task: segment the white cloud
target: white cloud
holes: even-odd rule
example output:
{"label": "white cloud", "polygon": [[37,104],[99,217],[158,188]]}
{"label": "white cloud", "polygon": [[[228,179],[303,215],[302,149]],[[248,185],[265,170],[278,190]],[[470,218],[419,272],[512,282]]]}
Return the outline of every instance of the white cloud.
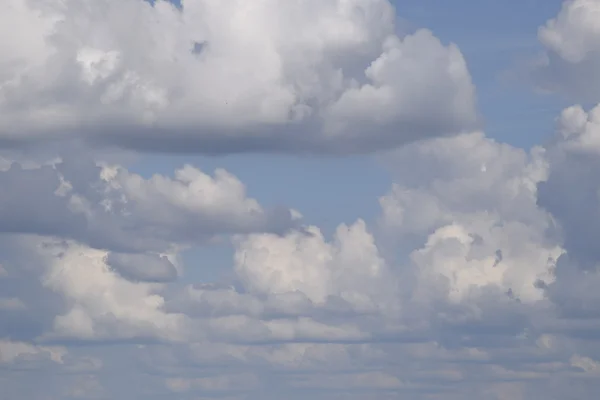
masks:
{"label": "white cloud", "polygon": [[65,160],[51,165],[44,165],[26,169],[14,162],[9,169],[0,172],[0,183],[6,191],[0,200],[1,232],[35,233],[72,238],[98,248],[104,248],[117,251],[154,252],[172,251],[174,244],[180,247],[203,243],[216,235],[260,231],[280,231],[295,224],[292,220],[296,218],[291,210],[264,210],[255,199],[247,197],[245,186],[233,175],[219,168],[212,177],[189,165],[175,171],[174,177],[156,175],[146,179],[119,166],[99,166],[92,162],[68,156]]}
{"label": "white cloud", "polygon": [[[257,150],[332,152],[356,152],[384,149],[424,137],[453,134],[476,124],[474,89],[463,56],[455,45],[445,46],[426,29],[401,38],[395,34],[394,9],[387,0],[265,1],[248,4],[242,1],[218,2],[203,0],[186,0],[179,9],[164,0],[151,3],[137,0],[68,1],[53,3],[39,1],[11,0],[0,18],[0,25],[9,30],[0,37],[0,49],[11,56],[0,65],[0,138],[12,141],[29,141],[35,138],[74,137],[138,149],[208,153],[222,153]],[[15,30],[27,29],[27,39],[16,46],[12,40]]]}
{"label": "white cloud", "polygon": [[63,359],[67,353],[66,349],[61,347],[53,347],[37,346],[22,342],[14,342],[6,340],[0,340],[0,365],[4,364],[27,361],[29,357],[47,358],[49,361],[60,364],[63,363]]}
{"label": "white cloud", "polygon": [[557,145],[560,147],[569,151],[583,153],[594,154],[600,152],[600,104],[586,112],[581,105],[570,106],[562,111],[558,120],[558,132],[560,135]]}
{"label": "white cloud", "polygon": [[183,336],[185,320],[184,315],[168,314],[163,311],[164,299],[159,292],[161,287],[150,284],[130,282],[119,277],[115,272],[111,271],[106,263],[107,252],[92,249],[72,243],[46,242],[37,246],[46,259],[46,274],[43,280],[45,286],[61,294],[67,302],[67,311],[54,319],[54,332],[49,334],[84,339],[118,339],[136,337],[155,337],[176,340]]}
{"label": "white cloud", "polygon": [[13,297],[11,298],[0,298],[0,310],[2,310],[17,311],[26,309],[27,307],[20,299]]}
{"label": "white cloud", "polygon": [[[544,204],[549,185],[572,166],[563,162],[565,154],[582,152],[566,144],[578,135],[560,136],[551,146],[525,151],[492,141],[479,132],[413,144],[386,157],[395,184],[381,200],[382,214],[379,224],[371,227],[363,220],[339,226],[330,239],[317,226],[306,226],[277,234],[265,232],[236,233],[233,263],[235,279],[227,283],[189,283],[176,280],[187,269],[175,254],[161,252],[159,242],[150,242],[142,254],[96,249],[58,232],[49,237],[3,235],[0,240],[4,276],[0,281],[3,297],[24,303],[25,310],[1,309],[0,318],[16,326],[0,325],[0,332],[11,342],[25,343],[35,349],[59,343],[70,351],[61,365],[60,393],[86,393],[119,399],[150,392],[159,398],[176,394],[186,399],[243,396],[257,399],[269,387],[268,399],[291,393],[301,397],[310,391],[318,399],[361,397],[360,393],[383,397],[405,393],[421,399],[433,388],[448,398],[527,396],[544,389],[538,383],[555,375],[564,380],[588,379],[579,391],[587,399],[595,384],[589,380],[591,360],[600,359],[591,343],[600,326],[595,310],[597,271],[583,271],[566,257],[576,255],[555,231],[556,223],[565,226],[564,216]],[[31,174],[44,170],[55,179],[47,190],[60,198],[81,192],[80,211],[86,215],[108,209],[136,218],[142,226],[166,224],[181,211],[217,216],[227,203],[233,217],[244,219],[259,204],[247,198],[240,183],[227,175],[211,178],[190,167],[171,178],[160,176],[145,180],[121,167],[83,168],[67,158],[60,166],[31,168]],[[143,383],[143,389],[115,392],[127,379]],[[26,366],[42,372],[47,366],[37,361]],[[565,117],[561,126],[581,127],[580,117],[567,124]],[[223,211],[219,227],[227,226],[227,213]],[[39,321],[35,327],[27,326],[28,318]],[[85,370],[90,380],[75,378]],[[158,378],[149,381],[146,372]]]}
{"label": "white cloud", "polygon": [[596,376],[600,374],[600,363],[588,357],[583,357],[579,355],[574,355],[571,359],[571,364],[575,367],[580,368],[586,372],[592,375],[596,375]]}
{"label": "white cloud", "polygon": [[591,55],[589,53],[595,49],[600,49],[596,40],[594,40],[594,34],[598,34],[598,17],[600,14],[600,2],[593,0],[570,0],[564,2],[562,8],[557,17],[548,21],[547,24],[539,29],[539,35],[540,39],[544,45],[555,52],[568,62],[577,63]]}
{"label": "white cloud", "polygon": [[598,94],[600,89],[600,76],[598,72],[600,65],[600,0],[568,0],[563,2],[562,8],[556,17],[551,19],[538,29],[538,37],[546,52],[538,66],[535,76],[542,88],[553,91],[560,91],[579,101],[600,101]]}
{"label": "white cloud", "polygon": [[270,234],[255,234],[238,241],[235,255],[236,271],[242,282],[251,292],[268,295],[281,295],[297,293],[305,296],[314,304],[325,304],[331,297],[337,297],[362,310],[376,309],[389,301],[394,289],[388,268],[378,251],[371,234],[367,231],[364,221],[360,220],[351,226],[342,225],[337,228],[332,243],[327,243],[319,229],[313,226],[307,227],[305,231],[293,232],[282,237]]}
{"label": "white cloud", "polygon": [[[226,1],[186,0],[181,10],[161,0],[154,5],[132,0],[72,1],[9,0],[0,19],[0,107],[0,144],[28,140],[31,147],[1,150],[0,167],[0,385],[7,400],[172,398],[185,399],[398,399],[588,399],[597,398],[600,323],[599,225],[598,107],[571,106],[558,117],[557,137],[545,145],[526,150],[497,142],[480,132],[460,133],[475,122],[474,90],[463,58],[456,45],[443,45],[428,29],[397,37],[393,9],[386,0]],[[339,224],[330,236],[329,226],[305,225],[299,211],[270,209],[249,196],[243,182],[221,168],[210,175],[191,165],[146,178],[82,145],[80,140],[145,150],[221,153],[240,151],[337,152],[389,150],[381,159],[392,179],[390,190],[379,199],[382,214],[374,224],[366,218]],[[583,98],[582,81],[594,89],[596,55],[594,11],[598,1],[567,1],[557,19],[539,31],[549,56],[544,76],[564,90]],[[234,241],[230,272],[217,282],[200,280],[180,251],[226,239]],[[47,146],[40,137],[69,139]],[[361,174],[349,177],[360,188]]]}
{"label": "white cloud", "polygon": [[[524,302],[540,301],[545,293],[534,285],[539,280],[549,282],[553,280],[551,269],[552,265],[551,260],[556,259],[560,253],[560,249],[540,249],[540,244],[533,242],[520,246],[518,241],[511,240],[510,236],[528,238],[530,234],[525,226],[514,224],[506,224],[503,229],[494,229],[492,221],[486,230],[474,230],[470,231],[459,225],[449,225],[438,229],[429,237],[425,247],[416,251],[410,256],[420,269],[420,277],[427,285],[432,281],[436,283],[433,290],[446,290],[450,301],[459,302],[469,298],[479,290],[487,288],[497,289]],[[435,281],[442,278],[446,287],[440,287]],[[436,296],[428,291],[425,296]]]}
{"label": "white cloud", "polygon": [[[551,217],[537,206],[537,183],[545,179],[547,172],[542,149],[534,149],[531,153],[492,141],[478,132],[449,139],[442,139],[410,145],[394,154],[394,159],[387,162],[401,184],[395,184],[390,193],[380,199],[383,212],[380,222],[385,233],[394,238],[389,245],[405,247],[418,270],[418,279],[426,282],[421,295],[427,298],[446,292],[449,299],[459,301],[469,297],[470,291],[492,287],[527,302],[541,300],[544,292],[533,285],[537,280],[550,281],[552,263],[561,253],[560,246],[547,240],[545,232],[552,224]],[[424,289],[433,283],[433,287]]]}

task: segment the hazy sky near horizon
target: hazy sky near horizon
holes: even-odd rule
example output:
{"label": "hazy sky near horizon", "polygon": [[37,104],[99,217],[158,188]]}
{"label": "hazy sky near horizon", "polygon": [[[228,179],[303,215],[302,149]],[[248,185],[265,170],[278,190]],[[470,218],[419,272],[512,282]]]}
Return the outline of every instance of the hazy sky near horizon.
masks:
{"label": "hazy sky near horizon", "polygon": [[600,0],[184,0],[180,2],[131,0],[8,0],[0,13],[0,400],[100,399],[105,400],[311,399],[592,400],[600,389],[600,249]]}

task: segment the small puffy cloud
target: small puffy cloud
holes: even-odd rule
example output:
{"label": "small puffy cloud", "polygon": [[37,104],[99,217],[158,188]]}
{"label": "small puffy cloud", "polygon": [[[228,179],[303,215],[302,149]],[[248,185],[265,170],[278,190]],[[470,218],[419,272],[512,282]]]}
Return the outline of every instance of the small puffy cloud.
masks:
{"label": "small puffy cloud", "polygon": [[[249,5],[242,0],[225,3],[205,0],[186,0],[180,8],[167,1],[150,2],[135,0],[69,1],[54,3],[38,1],[10,0],[0,17],[0,50],[9,56],[0,63],[0,138],[4,143],[29,142],[41,139],[72,138],[141,150],[210,153],[253,151],[318,152],[362,152],[394,147],[420,138],[450,135],[472,127],[477,123],[474,88],[463,56],[455,45],[444,45],[426,29],[401,37],[396,34],[394,9],[388,0],[338,0],[295,2],[266,1]],[[13,36],[25,29],[27,38],[16,45]],[[140,28],[132,33],[133,23]]]}
{"label": "small puffy cloud", "polygon": [[27,307],[23,302],[23,301],[18,298],[13,297],[11,298],[0,298],[0,310],[13,311],[17,311],[26,309]]}
{"label": "small puffy cloud", "polygon": [[596,376],[600,375],[600,363],[588,357],[584,357],[579,355],[574,355],[571,359],[571,365],[575,367],[583,370],[591,375]]}
{"label": "small puffy cloud", "polygon": [[328,243],[317,227],[309,226],[303,231],[294,231],[284,236],[278,236],[270,234],[254,234],[239,240],[236,245],[235,263],[237,273],[243,285],[253,293],[268,295],[284,295],[297,293],[305,296],[314,304],[324,304],[332,297],[337,297],[360,309],[369,309],[380,305],[389,300],[384,297],[393,293],[388,267],[378,251],[372,235],[368,232],[364,221],[360,220],[351,226],[342,225],[337,228],[332,242]]}
{"label": "small puffy cloud", "polygon": [[24,363],[38,359],[40,360],[45,359],[54,363],[61,364],[68,351],[63,347],[51,347],[33,345],[23,342],[16,342],[5,340],[0,340],[0,365],[14,363]]}
{"label": "small puffy cloud", "polygon": [[546,23],[547,24],[539,29],[539,37],[543,44],[549,49],[553,51],[566,61],[573,63],[578,63],[590,56],[594,56],[593,51],[600,49],[594,35],[598,33],[598,18],[600,11],[600,3],[596,0],[568,0],[563,2],[562,8],[557,16]]}
{"label": "small puffy cloud", "polygon": [[[119,166],[100,165],[69,158],[51,165],[43,165],[27,168],[13,162],[9,169],[0,172],[0,183],[5,190],[0,198],[0,211],[1,231],[9,233],[33,233],[71,238],[94,246],[122,252],[169,251],[173,245],[186,246],[203,243],[216,235],[263,231],[281,231],[294,224],[295,216],[291,210],[263,209],[255,199],[247,197],[245,186],[236,177],[221,169],[211,176],[189,165],[175,171],[173,177],[156,175],[146,179]],[[127,268],[117,261],[125,275]]]}
{"label": "small puffy cloud", "polygon": [[535,71],[535,78],[543,89],[562,92],[579,101],[594,102],[600,101],[600,76],[599,72],[600,64],[600,0],[565,0],[557,16],[538,29],[538,37],[546,52],[539,62]]}
{"label": "small puffy cloud", "polygon": [[107,264],[111,253],[68,240],[36,235],[2,235],[0,239],[1,259],[7,270],[6,276],[0,280],[0,292],[7,298],[0,298],[0,319],[4,322],[0,327],[0,337],[16,341],[38,343],[70,343],[74,341],[177,340],[186,336],[187,319],[184,315],[165,311],[164,284],[142,281],[138,279],[125,278]]}
{"label": "small puffy cloud", "polygon": [[111,340],[136,337],[141,338],[164,338],[175,340],[183,336],[185,321],[184,315],[169,314],[164,311],[164,299],[160,294],[160,286],[144,283],[131,282],[122,278],[107,266],[107,255],[105,251],[92,249],[73,243],[47,241],[35,246],[44,258],[46,274],[43,279],[44,286],[60,294],[65,300],[66,309],[64,313],[55,317],[53,331],[48,334],[48,338],[57,337],[69,337],[86,340],[95,339]]}
{"label": "small puffy cloud", "polygon": [[223,169],[217,169],[212,177],[189,165],[185,165],[183,168],[176,170],[174,178],[155,175],[147,180],[124,169],[104,169],[103,179],[108,183],[108,191],[114,200],[106,204],[108,208],[114,206],[127,209],[129,204],[137,209],[138,216],[147,221],[147,225],[164,226],[176,222],[184,227],[186,235],[194,236],[198,234],[193,231],[201,225],[206,230],[228,230],[235,232],[257,229],[262,224],[277,223],[275,217],[281,217],[284,225],[286,219],[291,222],[292,216],[291,211],[286,210],[278,216],[275,211],[270,214],[261,207],[256,200],[247,197],[245,185],[234,176]]}
{"label": "small puffy cloud", "polygon": [[557,121],[558,123],[557,130],[559,135],[555,144],[558,147],[573,153],[590,154],[597,155],[600,151],[600,104],[587,111],[580,105],[570,106],[562,111]]}

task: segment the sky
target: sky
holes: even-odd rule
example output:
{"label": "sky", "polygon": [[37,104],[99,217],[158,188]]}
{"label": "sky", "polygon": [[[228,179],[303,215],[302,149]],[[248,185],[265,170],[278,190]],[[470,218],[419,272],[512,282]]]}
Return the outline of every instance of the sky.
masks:
{"label": "sky", "polygon": [[349,399],[466,400],[595,399],[600,386],[600,250],[596,242],[600,229],[600,0],[220,0],[155,0],[7,0],[0,11],[0,400],[126,399],[189,400]]}

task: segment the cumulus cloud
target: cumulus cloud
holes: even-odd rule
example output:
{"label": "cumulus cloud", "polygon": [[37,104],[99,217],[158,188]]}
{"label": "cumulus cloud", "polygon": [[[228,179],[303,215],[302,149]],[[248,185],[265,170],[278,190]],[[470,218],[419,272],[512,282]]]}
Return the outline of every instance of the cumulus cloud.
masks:
{"label": "cumulus cloud", "polygon": [[73,238],[97,248],[134,252],[172,250],[173,245],[186,246],[205,242],[215,235],[259,231],[281,231],[294,224],[293,212],[289,210],[263,209],[255,199],[247,197],[245,186],[234,176],[220,168],[211,176],[189,165],[176,170],[173,177],[156,175],[146,179],[119,166],[101,165],[71,157],[66,159],[50,165],[39,165],[31,168],[15,163],[0,173],[0,183],[4,189],[0,199],[0,231],[10,233],[33,233]]}
{"label": "cumulus cloud", "polygon": [[577,101],[592,102],[600,101],[600,76],[598,72],[600,65],[600,2],[596,0],[569,0],[563,2],[562,7],[558,15],[539,28],[538,35],[540,41],[546,51],[536,67],[535,78],[542,88],[553,91],[558,91],[566,94]]}
{"label": "cumulus cloud", "polygon": [[[143,150],[212,153],[252,151],[321,152],[361,152],[387,148],[425,137],[448,135],[470,128],[477,122],[474,88],[462,54],[454,44],[444,45],[426,29],[403,37],[396,34],[394,9],[387,0],[256,2],[250,5],[242,1],[222,2],[187,0],[178,7],[166,1],[147,2],[136,0],[71,1],[52,3],[39,1],[11,0],[4,9],[0,22],[3,31],[0,47],[8,56],[0,65],[0,140],[6,144],[67,137]],[[16,44],[12,39],[17,31],[26,30],[27,39]]]}
{"label": "cumulus cloud", "polygon": [[293,232],[281,238],[271,234],[257,234],[249,236],[238,242],[235,255],[236,271],[249,291],[261,294],[287,294],[300,293],[316,304],[324,304],[330,296],[335,296],[359,308],[367,309],[375,307],[385,292],[385,286],[390,283],[389,269],[379,254],[372,235],[367,231],[364,221],[360,220],[351,226],[341,225],[337,229],[332,243],[327,243],[319,229],[313,226],[307,227],[305,231]]}
{"label": "cumulus cloud", "polygon": [[540,185],[539,204],[552,213],[559,224],[565,247],[572,261],[576,261],[587,268],[594,268],[600,257],[593,238],[599,226],[595,222],[598,212],[598,195],[597,172],[599,167],[598,160],[598,139],[600,132],[597,127],[596,117],[597,111],[591,109],[589,113],[577,105],[564,110],[559,119],[556,143],[550,154],[552,162],[548,180]]}
{"label": "cumulus cloud", "polygon": [[[69,350],[57,367],[62,373],[59,390],[124,398],[148,391],[159,397],[206,398],[225,397],[272,398],[291,393],[298,398],[310,392],[318,399],[363,398],[365,393],[383,398],[401,393],[424,399],[434,391],[445,398],[529,396],[546,389],[539,383],[559,375],[558,394],[567,383],[576,381],[582,398],[588,398],[594,389],[595,363],[600,357],[593,344],[600,325],[595,311],[597,271],[581,268],[577,253],[561,235],[570,220],[544,202],[548,196],[561,200],[551,182],[566,183],[556,175],[572,167],[563,161],[570,152],[582,153],[578,135],[584,134],[584,112],[565,111],[554,143],[527,151],[491,140],[479,132],[412,144],[385,157],[395,184],[381,199],[380,223],[371,226],[363,220],[340,225],[330,237],[312,224],[282,232],[232,232],[235,252],[232,262],[235,279],[226,283],[193,283],[176,281],[182,269],[176,254],[161,252],[159,244],[137,253],[101,248],[57,232],[34,235],[12,232],[1,237],[3,276],[0,280],[3,297],[24,304],[20,317],[11,308],[0,309],[0,317],[21,329],[0,327],[9,343],[26,343],[28,354],[59,345]],[[178,208],[218,216],[222,202],[230,205],[233,217],[242,218],[259,204],[246,198],[236,182],[224,179],[223,187],[191,167],[173,178],[159,177],[144,179],[118,167],[92,167],[90,176],[81,168],[67,168],[66,162],[21,171],[49,170],[64,196],[90,180],[76,177],[97,176],[102,184],[76,190],[90,198],[109,199],[107,208],[121,210],[123,196],[142,205],[123,215],[138,215],[145,225],[167,220]],[[101,365],[110,365],[125,376],[143,383],[144,390],[114,391],[125,382]],[[203,183],[198,192],[183,183],[188,175]],[[105,352],[108,345],[120,347],[118,352]],[[87,381],[80,378],[82,369],[89,372]],[[147,380],[147,372],[162,379]],[[37,361],[36,372],[46,367]]]}
{"label": "cumulus cloud", "polygon": [[[185,399],[398,399],[593,399],[598,391],[600,314],[598,233],[600,113],[597,107],[569,106],[558,117],[555,137],[544,145],[525,150],[492,139],[477,131],[462,132],[475,122],[473,86],[458,47],[443,44],[425,29],[403,36],[396,31],[393,7],[385,0],[231,1],[186,0],[178,7],[166,2],[10,0],[0,21],[0,117],[0,146],[29,143],[39,151],[18,153],[5,146],[0,162],[0,385],[7,400],[172,398]],[[142,176],[122,162],[109,162],[78,140],[93,144],[108,144],[140,150],[183,151],[208,153],[259,150],[330,152],[390,150],[379,158],[393,181],[379,199],[380,213],[376,220],[340,221],[335,229],[302,219],[296,210],[268,208],[247,194],[245,183],[221,168],[209,174],[188,163],[170,173]],[[594,1],[571,0],[539,33],[550,57],[546,72],[574,73],[594,64]],[[192,264],[181,252],[192,247],[209,245],[216,240],[231,240],[230,271],[221,280],[203,279],[188,273]],[[40,146],[47,140],[66,139],[71,147]],[[581,96],[581,88],[563,77],[562,85]],[[24,35],[20,44],[10,39],[15,33]]]}
{"label": "cumulus cloud", "polygon": [[[561,200],[552,182],[569,183],[556,177],[573,167],[563,161],[572,151],[593,160],[595,153],[579,136],[593,133],[586,111],[565,110],[554,143],[527,151],[496,142],[478,132],[412,144],[383,158],[395,182],[388,193],[380,198],[381,216],[377,225],[369,226],[364,220],[339,225],[331,237],[310,225],[278,233],[226,229],[228,218],[243,219],[261,206],[246,197],[240,182],[229,176],[212,178],[189,166],[171,178],[159,175],[146,180],[120,167],[79,164],[72,160],[19,169],[20,173],[43,171],[53,178],[46,191],[60,198],[79,193],[88,210],[123,211],[120,218],[137,218],[141,226],[186,220],[173,217],[182,211],[221,219],[221,232],[234,234],[233,281],[228,283],[187,283],[176,281],[184,269],[176,254],[163,251],[161,241],[152,241],[140,252],[98,247],[68,231],[8,232],[1,238],[3,275],[0,284],[6,304],[23,306],[0,308],[0,318],[10,323],[0,328],[7,343],[23,343],[25,354],[46,354],[46,348],[68,349],[61,361],[36,361],[27,367],[40,372],[51,362],[65,377],[54,380],[64,393],[91,393],[125,399],[125,392],[112,394],[119,380],[101,365],[116,365],[131,379],[137,379],[157,396],[259,398],[261,392],[277,383],[277,390],[268,395],[315,392],[317,398],[362,398],[359,393],[375,393],[382,398],[404,392],[418,399],[433,391],[458,400],[467,396],[526,396],[542,389],[538,383],[554,375],[579,382],[594,376],[594,364],[600,357],[589,342],[599,330],[593,286],[599,274],[583,264],[561,234],[574,219],[565,217],[545,199]],[[148,383],[139,367],[164,378]],[[589,379],[580,389],[585,399],[594,385]],[[110,345],[124,349],[118,353],[100,350]],[[89,371],[89,380],[78,378],[81,371]],[[98,225],[99,219],[88,219],[88,226]],[[226,204],[232,212],[219,214]],[[183,226],[178,224],[169,225],[174,232]],[[164,241],[177,244],[176,235]]]}
{"label": "cumulus cloud", "polygon": [[[428,312],[438,342],[450,349],[473,347],[485,352],[479,356],[506,359],[492,366],[485,376],[528,376],[532,379],[542,379],[548,368],[569,370],[572,356],[579,361],[578,350],[596,354],[580,340],[597,341],[598,327],[593,286],[598,278],[595,249],[593,245],[594,211],[597,206],[595,171],[596,159],[593,110],[588,114],[578,106],[564,111],[560,119],[556,139],[545,148],[537,147],[528,152],[492,141],[477,133],[409,145],[385,161],[391,168],[397,182],[390,193],[380,199],[383,213],[379,224],[387,241],[381,244],[393,248],[385,254],[407,260],[412,267],[403,273],[402,279],[416,306],[404,312]],[[499,388],[502,395],[513,392],[527,398],[535,386],[531,381],[521,387]],[[510,355],[513,345],[528,353],[519,361]],[[585,379],[582,375],[573,374],[570,379]],[[580,397],[591,396],[584,389]]]}
{"label": "cumulus cloud", "polygon": [[42,335],[42,340],[50,340],[54,338],[71,338],[87,340],[93,339],[116,340],[134,337],[143,338],[169,338],[175,340],[180,336],[185,322],[183,316],[163,312],[164,299],[160,294],[160,287],[147,283],[131,282],[121,277],[107,266],[107,252],[68,242],[47,240],[31,242],[31,251],[39,251],[41,263],[39,267],[44,272],[41,282],[44,287],[60,295],[64,302],[53,320],[52,329]]}
{"label": "cumulus cloud", "polygon": [[549,280],[552,263],[561,253],[561,247],[547,238],[546,231],[551,227],[552,221],[549,214],[537,206],[537,183],[545,179],[547,171],[543,148],[536,148],[529,155],[523,150],[495,142],[478,132],[449,139],[441,139],[412,145],[398,151],[391,160],[387,160],[398,180],[389,194],[380,199],[383,212],[380,223],[385,234],[394,237],[387,246],[401,246],[419,268],[415,275],[428,282],[439,277],[444,277],[424,294],[428,299],[444,290],[451,301],[459,301],[469,297],[472,290],[492,288],[516,297],[523,301],[540,300],[544,292],[534,287],[535,280]]}
{"label": "cumulus cloud", "polygon": [[[598,317],[594,309],[598,300],[592,287],[598,279],[599,254],[594,239],[598,230],[597,218],[598,212],[598,147],[600,131],[598,121],[598,106],[581,106],[600,101],[597,95],[600,81],[597,74],[599,62],[598,31],[597,16],[600,9],[600,2],[593,0],[572,0],[564,2],[560,13],[539,30],[539,37],[548,50],[550,56],[546,65],[543,77],[554,88],[568,93],[579,103],[564,109],[558,117],[555,135],[547,147],[548,177],[538,184],[538,206],[551,214],[555,224],[548,234],[561,242],[564,252],[554,264],[554,281],[539,283],[563,321],[548,322],[548,329],[577,338],[593,340],[597,337]],[[586,348],[587,356],[575,353],[572,364],[585,371],[582,365],[593,365],[592,360],[598,356],[580,341],[576,348]]]}

